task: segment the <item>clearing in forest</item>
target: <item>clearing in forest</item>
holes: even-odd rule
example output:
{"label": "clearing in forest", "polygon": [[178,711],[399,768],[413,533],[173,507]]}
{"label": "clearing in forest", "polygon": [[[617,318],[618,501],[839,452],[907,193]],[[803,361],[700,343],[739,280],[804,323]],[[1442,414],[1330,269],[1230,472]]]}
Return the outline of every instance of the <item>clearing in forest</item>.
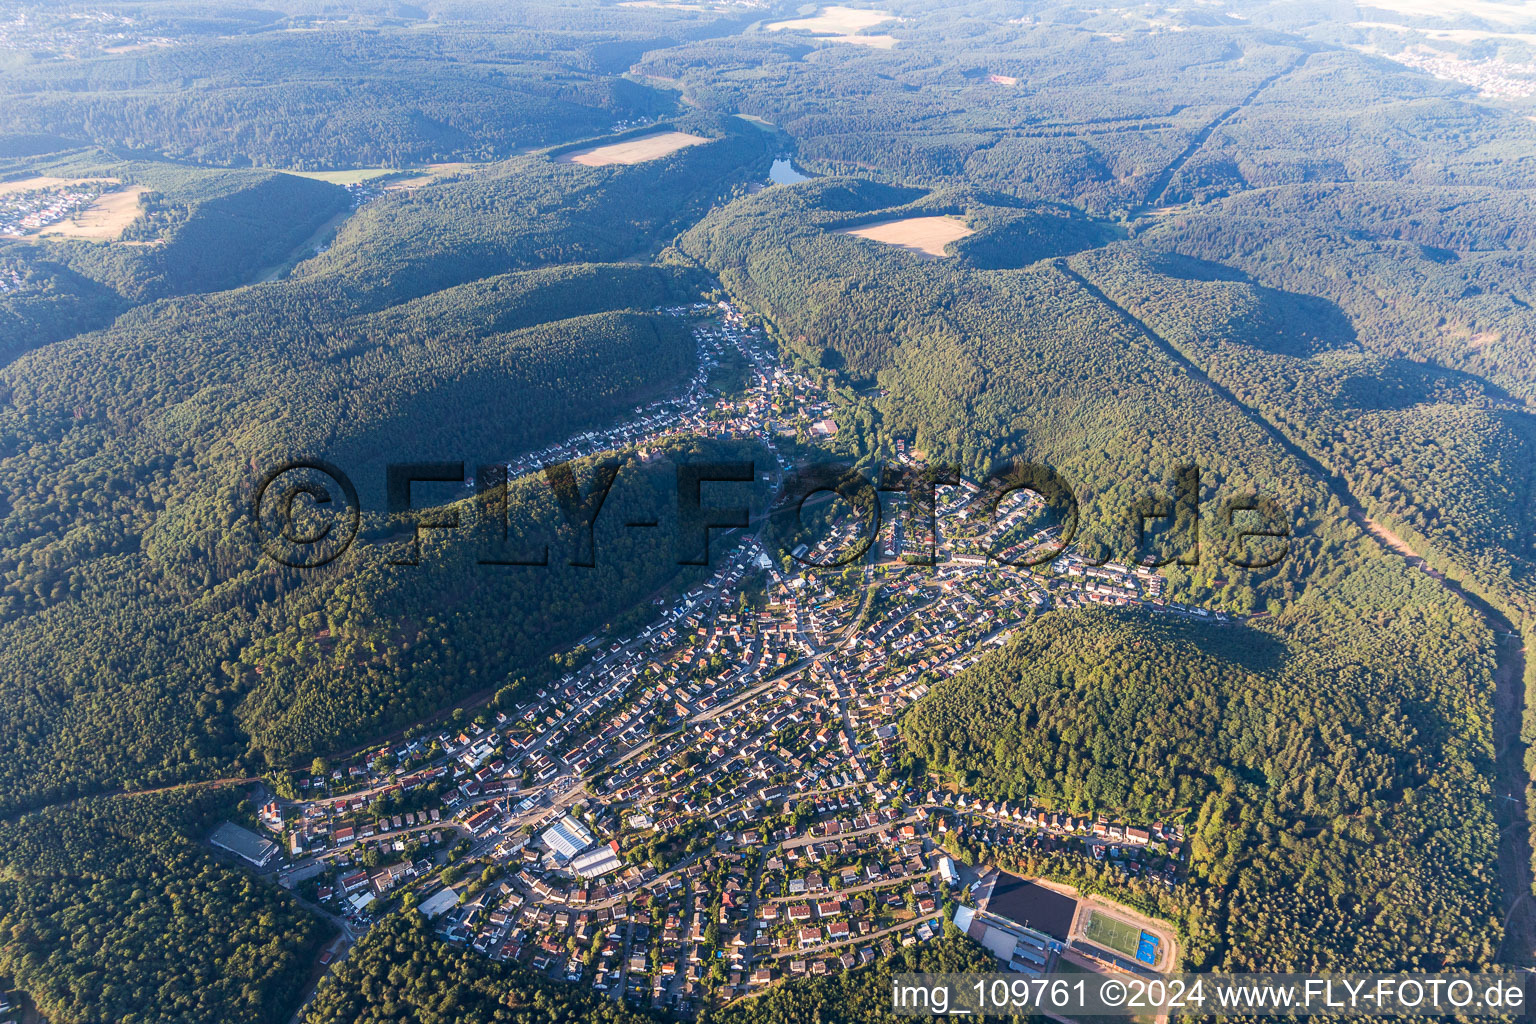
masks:
{"label": "clearing in forest", "polygon": [[478,171],[483,164],[468,162],[433,163],[415,172],[405,172],[388,180],[383,186],[386,191],[410,191],[449,178],[461,177]]}
{"label": "clearing in forest", "polygon": [[868,239],[903,248],[924,259],[937,259],[946,255],[945,248],[950,243],[974,233],[961,219],[951,216],[923,216],[880,222],[838,232]]}
{"label": "clearing in forest", "polygon": [[314,171],[282,170],[283,173],[344,186],[369,182],[377,179],[402,173],[402,169],[386,167]]}
{"label": "clearing in forest", "polygon": [[819,37],[828,41],[857,44],[886,49],[892,48],[898,40],[888,35],[859,35],[864,30],[891,20],[892,16],[885,11],[866,10],[837,6],[829,6],[820,10],[817,15],[770,23],[765,28],[770,31],[791,31]]}
{"label": "clearing in forest", "polygon": [[608,164],[641,164],[687,148],[711,141],[701,135],[691,135],[686,132],[655,132],[653,134],[601,146],[594,146],[589,149],[579,149],[558,159],[561,164],[580,164],[585,167],[604,167]]}
{"label": "clearing in forest", "polygon": [[595,167],[616,164],[637,164],[662,157],[687,147],[711,142],[710,138],[673,131],[654,133],[620,142],[593,147],[566,154],[559,158],[559,162],[572,163]]}
{"label": "clearing in forest", "polygon": [[102,194],[97,200],[74,216],[49,225],[40,231],[40,236],[47,236],[100,240],[115,240],[140,214],[140,196],[149,190],[139,186]]}

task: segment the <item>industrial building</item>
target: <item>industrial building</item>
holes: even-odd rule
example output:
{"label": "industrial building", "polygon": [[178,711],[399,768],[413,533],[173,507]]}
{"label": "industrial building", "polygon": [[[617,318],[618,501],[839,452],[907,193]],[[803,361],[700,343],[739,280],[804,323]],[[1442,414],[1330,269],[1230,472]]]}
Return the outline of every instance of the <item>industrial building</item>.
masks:
{"label": "industrial building", "polygon": [[541,836],[543,843],[565,861],[570,861],[593,844],[595,840],[591,832],[573,816],[568,814],[544,831]]}
{"label": "industrial building", "polygon": [[275,843],[231,822],[224,822],[214,831],[209,840],[211,845],[235,854],[259,868],[265,868],[279,852]]}

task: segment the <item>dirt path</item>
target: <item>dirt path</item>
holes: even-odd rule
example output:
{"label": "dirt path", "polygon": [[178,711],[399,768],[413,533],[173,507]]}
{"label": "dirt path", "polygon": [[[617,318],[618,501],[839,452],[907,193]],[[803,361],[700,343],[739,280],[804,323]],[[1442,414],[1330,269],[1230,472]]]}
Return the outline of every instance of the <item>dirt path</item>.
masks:
{"label": "dirt path", "polygon": [[1496,675],[1495,722],[1515,722],[1516,729],[1496,730],[1495,741],[1499,748],[1495,759],[1494,814],[1500,830],[1499,863],[1506,901],[1505,932],[1496,958],[1501,963],[1525,967],[1536,966],[1536,916],[1533,912],[1531,853],[1526,802],[1527,774],[1524,767],[1525,746],[1519,735],[1518,725],[1523,714],[1525,653],[1520,640],[1501,637]]}
{"label": "dirt path", "polygon": [[1353,517],[1384,546],[1402,555],[1409,564],[1437,579],[1481,615],[1495,635],[1496,655],[1494,707],[1495,741],[1493,809],[1500,836],[1498,858],[1506,912],[1503,919],[1504,933],[1497,957],[1499,963],[1523,967],[1536,966],[1536,915],[1533,911],[1530,833],[1526,793],[1528,776],[1524,766],[1525,748],[1520,729],[1524,711],[1525,649],[1511,622],[1499,611],[1433,569],[1398,534],[1356,509],[1350,510]]}
{"label": "dirt path", "polygon": [[1200,150],[1215,130],[1244,108],[1253,103],[1262,92],[1282,77],[1298,69],[1309,57],[1311,53],[1304,53],[1288,66],[1264,79],[1236,105],[1224,111],[1196,133],[1188,145],[1160,174],[1148,191],[1146,199],[1132,213],[1133,219],[1141,217],[1160,205],[1163,197],[1177,172]]}
{"label": "dirt path", "polygon": [[339,231],[341,227],[357,210],[349,207],[328,219],[301,243],[292,249],[284,261],[258,272],[252,283],[259,284],[272,282],[286,277],[298,263],[315,255],[317,247],[332,238]]}
{"label": "dirt path", "polygon": [[258,776],[230,777],[210,780],[182,782],[159,787],[133,790],[121,788],[84,794],[70,799],[26,808],[0,816],[0,821],[11,822],[27,815],[51,809],[70,806],[85,800],[109,798],[123,796],[144,796],[180,790],[191,790],[252,784],[262,781]]}

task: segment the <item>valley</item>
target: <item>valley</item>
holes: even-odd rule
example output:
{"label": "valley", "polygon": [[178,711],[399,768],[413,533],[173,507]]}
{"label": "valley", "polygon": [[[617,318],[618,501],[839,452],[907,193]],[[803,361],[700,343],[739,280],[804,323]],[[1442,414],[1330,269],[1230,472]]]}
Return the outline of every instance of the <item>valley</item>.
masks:
{"label": "valley", "polygon": [[1536,169],[1535,22],[1514,5],[1410,3],[1361,12],[1224,0],[1193,7],[1069,3],[448,2],[21,3],[0,25],[0,934],[0,1020],[308,1024],[891,1020],[900,976],[931,972],[1157,983],[1169,974],[1524,973],[1536,968],[1532,832],[1536,609],[1536,286],[1531,182]]}

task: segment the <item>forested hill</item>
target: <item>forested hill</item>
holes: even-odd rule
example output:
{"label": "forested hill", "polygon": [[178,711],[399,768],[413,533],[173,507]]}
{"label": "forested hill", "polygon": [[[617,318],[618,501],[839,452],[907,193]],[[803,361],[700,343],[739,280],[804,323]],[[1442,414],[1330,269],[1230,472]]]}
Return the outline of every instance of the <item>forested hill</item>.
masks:
{"label": "forested hill", "polygon": [[1121,217],[1152,204],[1179,203],[1262,187],[1328,180],[1528,188],[1536,140],[1536,125],[1518,111],[1482,103],[1466,87],[1270,26],[1330,20],[1288,5],[1253,5],[1242,13],[1188,9],[1148,14],[1131,8],[1040,5],[1023,14],[1004,0],[979,0],[939,5],[920,0],[893,0],[878,7],[893,19],[873,30],[897,40],[891,48],[839,45],[786,29],[704,40],[650,52],[636,67],[647,74],[682,83],[690,100],[704,108],[764,117],[794,137],[799,160],[814,170],[931,187],[959,184],[1072,203],[1091,213]]}
{"label": "forested hill", "polygon": [[20,181],[35,177],[34,171],[55,178],[100,177],[120,182],[122,188],[143,188],[138,214],[125,230],[122,242],[44,237],[0,241],[0,272],[13,270],[23,277],[19,286],[0,292],[0,360],[8,360],[31,348],[104,326],[133,306],[165,297],[230,288],[255,280],[262,271],[283,261],[330,220],[349,209],[349,195],[340,187],[291,175],[254,171],[210,171],[142,161],[121,161],[93,151],[10,172]]}
{"label": "forested hill", "polygon": [[371,304],[397,302],[448,286],[510,270],[572,262],[611,261],[650,255],[704,214],[732,185],[745,183],[764,162],[767,142],[762,133],[738,119],[695,114],[666,124],[713,140],[640,164],[587,167],[539,154],[496,164],[467,181],[445,183],[404,198],[371,204],[350,221],[328,253],[299,267],[300,280],[338,282],[361,293],[358,300]]}
{"label": "forested hill", "polygon": [[[374,517],[382,514],[382,462],[406,453],[436,461],[506,461],[565,435],[631,415],[634,405],[678,387],[694,368],[687,323],[653,310],[698,296],[693,270],[647,256],[662,251],[677,227],[766,166],[763,134],[739,121],[700,117],[680,125],[716,138],[649,166],[589,168],[531,157],[478,177],[379,200],[380,215],[356,219],[330,254],[291,279],[232,291],[168,299],[134,309],[104,331],[45,346],[1,370],[0,475],[3,485],[0,697],[12,711],[0,724],[11,757],[0,769],[0,807],[28,806],[81,792],[210,776],[238,764],[282,764],[336,748],[541,668],[546,650],[639,605],[679,571],[664,541],[615,535],[596,582],[558,560],[547,574],[477,571],[473,544],[444,545],[454,553],[415,569],[382,565],[388,525],[370,519],[367,543],[323,574],[303,577],[262,560],[245,514],[252,488],[265,470],[293,457],[346,460]],[[666,505],[666,474],[636,469],[615,487],[614,506]],[[550,524],[559,518],[539,481],[519,485],[511,519]]]}
{"label": "forested hill", "polygon": [[[1529,500],[1536,445],[1536,420],[1523,402],[1490,383],[1507,375],[1494,372],[1485,377],[1383,353],[1385,325],[1346,315],[1329,301],[1304,300],[1213,265],[1129,246],[1075,257],[1071,263],[1145,323],[1338,475],[1369,513],[1411,537],[1437,564],[1508,610],[1516,625],[1536,615]],[[1519,335],[1536,327],[1513,315],[1505,322],[1508,351],[1526,348]]]}
{"label": "forested hill", "polygon": [[0,78],[0,135],[41,135],[215,165],[310,169],[408,165],[459,159],[495,159],[525,149],[600,133],[615,120],[668,113],[673,107],[668,95],[625,80],[572,67],[568,58],[600,39],[572,37],[563,52],[556,39],[530,47],[537,34],[506,26],[503,33],[446,35],[432,33],[321,31],[203,39],[175,49],[8,67]]}
{"label": "forested hill", "polygon": [[[701,260],[727,287],[771,316],[784,340],[804,358],[867,380],[893,364],[900,344],[922,334],[928,325],[961,329],[964,310],[993,301],[994,278],[971,271],[1026,268],[1037,262],[1091,248],[1114,236],[1114,230],[1068,208],[974,190],[895,187],[851,178],[830,178],[761,193],[719,210],[684,235],[681,247]],[[955,260],[923,261],[890,246],[846,234],[850,229],[881,222],[932,216],[958,217],[977,233],[950,244]]]}
{"label": "forested hill", "polygon": [[[909,216],[951,201],[945,192],[926,197],[867,184],[829,181],[769,191],[721,210],[684,236],[682,244],[771,322],[786,346],[806,358],[874,375],[888,393],[863,411],[878,451],[893,453],[895,438],[908,438],[934,460],[952,462],[979,476],[1001,469],[1015,459],[1042,461],[1064,476],[1081,507],[1080,547],[1101,557],[1129,558],[1171,553],[1154,538],[1140,554],[1130,511],[1147,495],[1168,493],[1178,465],[1201,466],[1204,536],[1213,556],[1192,569],[1167,569],[1177,590],[1190,600],[1223,602],[1241,613],[1283,604],[1308,587],[1325,586],[1342,553],[1360,543],[1361,534],[1337,506],[1338,494],[1261,419],[1173,359],[1056,262],[1058,257],[1084,250],[1098,235],[1074,218],[970,203],[950,205],[979,230],[953,247],[954,257],[924,262],[895,247],[839,233],[843,224]],[[1255,491],[1276,498],[1286,510],[1292,535],[1287,557],[1272,572],[1231,572],[1225,559],[1262,562],[1260,551],[1238,552],[1218,502]],[[993,240],[1020,222],[1054,229],[1031,231],[1028,244],[1009,247],[1024,267],[991,270]],[[980,265],[967,252],[987,253]]]}
{"label": "forested hill", "polygon": [[[1361,511],[1405,541],[1435,569],[1503,614],[1492,619],[1498,630],[1518,630],[1527,646],[1536,634],[1536,582],[1529,501],[1536,448],[1536,423],[1527,404],[1494,384],[1520,377],[1469,354],[1443,360],[1481,371],[1483,376],[1393,354],[1416,334],[1393,326],[1417,322],[1417,337],[1430,337],[1417,302],[1441,305],[1435,319],[1484,316],[1475,303],[1452,303],[1420,291],[1403,302],[1380,303],[1383,285],[1350,270],[1328,278],[1348,282],[1339,296],[1342,305],[1265,286],[1217,265],[1124,246],[1074,257],[1071,264],[1219,384],[1262,416],[1339,481]],[[1522,359],[1532,335],[1523,301],[1510,294],[1489,301],[1506,307],[1495,334],[1503,361]],[[1525,715],[1506,709],[1504,728],[1529,743],[1536,735],[1536,667],[1525,661]],[[1367,192],[1350,211],[1385,235],[1394,217],[1366,213]],[[1524,288],[1508,271],[1521,258],[1512,250],[1490,254],[1489,264],[1503,267],[1499,279]],[[1358,227],[1342,245],[1356,254],[1383,244]],[[1336,222],[1345,212],[1324,203],[1315,219]],[[1483,195],[1471,199],[1495,208],[1520,200]],[[1399,271],[1438,266],[1440,261],[1420,256]],[[1273,258],[1265,257],[1259,281],[1275,281]],[[1322,242],[1313,250],[1331,262],[1340,251]],[[1454,334],[1436,336],[1438,350],[1454,350]],[[1528,767],[1511,766],[1506,771],[1515,787]],[[1433,222],[1409,230],[1433,233]],[[1475,215],[1463,230],[1479,230]]]}
{"label": "forested hill", "polygon": [[1494,856],[1498,838],[1489,808],[1491,644],[1477,620],[1425,577],[1406,579],[1379,564],[1360,568],[1326,601],[1314,599],[1262,624],[1224,630],[1097,609],[1047,613],[1006,649],[934,689],[903,720],[904,741],[927,765],[983,797],[1143,821],[1177,819],[1187,828],[1195,887],[1170,890],[1159,881],[1097,874],[1075,862],[1047,867],[1181,923],[1188,966],[1243,971],[1362,969],[1389,962],[1430,969],[1491,963],[1500,935]]}
{"label": "forested hill", "polygon": [[124,1024],[153,1024],[173,1020],[196,1024],[281,1024],[289,1017],[309,969],[334,930],[281,890],[217,859],[202,841],[229,809],[227,795],[172,793],[162,795],[91,799],[0,824],[0,973],[25,990],[48,1021],[115,1021]]}

